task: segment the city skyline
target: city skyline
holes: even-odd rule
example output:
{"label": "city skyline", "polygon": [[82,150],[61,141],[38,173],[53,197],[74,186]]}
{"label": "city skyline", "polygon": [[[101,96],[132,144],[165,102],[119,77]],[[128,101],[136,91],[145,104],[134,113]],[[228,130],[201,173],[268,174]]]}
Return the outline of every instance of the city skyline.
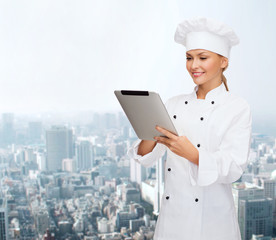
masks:
{"label": "city skyline", "polygon": [[[112,111],[104,111],[100,112],[90,111],[68,111],[48,112],[28,113],[22,114],[24,113],[13,113],[18,120],[16,121],[22,121],[24,119],[23,123],[25,123],[27,118],[29,122],[46,122],[59,125],[60,124],[64,124],[64,125],[73,123],[86,124],[92,121],[93,115],[96,114],[102,115],[107,114],[115,114],[115,115],[119,114],[124,117],[125,117],[126,121],[130,124],[125,114],[122,110],[120,111],[114,110]],[[272,136],[276,137],[276,126],[274,118],[267,118],[264,116],[253,116],[252,125],[252,132],[258,134],[263,134]],[[1,113],[0,111],[0,124],[2,119],[2,114],[10,114],[9,112]]]}
{"label": "city skyline", "polygon": [[[138,240],[141,235],[148,240],[152,240],[159,213],[161,208],[166,176],[166,155],[158,160],[155,165],[149,168],[145,168],[127,154],[127,150],[137,139],[125,116],[121,114],[107,113],[103,114],[95,113],[85,122],[78,122],[65,116],[66,124],[60,120],[47,119],[43,122],[35,121],[21,117],[20,122],[15,114],[8,113],[1,115],[0,124],[0,181],[1,187],[0,198],[7,199],[7,204],[2,212],[7,211],[8,220],[3,221],[3,213],[1,225],[6,227],[9,234],[9,240],[15,240],[19,237],[29,240],[37,238],[47,240],[102,240],[106,239],[115,240],[131,239]],[[276,173],[275,166],[276,137],[253,133],[251,141],[248,165],[242,176],[232,186],[234,201],[243,240],[275,240],[276,221],[275,200]]]}

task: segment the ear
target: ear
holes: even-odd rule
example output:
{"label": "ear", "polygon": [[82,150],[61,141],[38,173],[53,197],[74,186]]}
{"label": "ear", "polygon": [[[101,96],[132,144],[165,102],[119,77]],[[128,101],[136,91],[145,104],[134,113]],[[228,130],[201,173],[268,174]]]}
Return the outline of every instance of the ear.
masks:
{"label": "ear", "polygon": [[226,68],[228,65],[228,58],[224,57],[221,57],[221,68]]}

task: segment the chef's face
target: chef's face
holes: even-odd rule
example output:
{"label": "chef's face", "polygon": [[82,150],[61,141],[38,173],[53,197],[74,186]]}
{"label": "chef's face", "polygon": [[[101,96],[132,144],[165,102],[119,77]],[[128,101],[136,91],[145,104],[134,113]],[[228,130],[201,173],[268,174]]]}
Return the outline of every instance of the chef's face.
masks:
{"label": "chef's face", "polygon": [[223,68],[227,67],[228,63],[228,59],[224,57],[213,52],[202,49],[197,49],[193,50],[190,50],[186,52],[187,61],[186,62],[186,67],[193,80],[195,84],[200,85],[207,83],[207,82],[211,84],[221,83],[222,79],[222,72]]}

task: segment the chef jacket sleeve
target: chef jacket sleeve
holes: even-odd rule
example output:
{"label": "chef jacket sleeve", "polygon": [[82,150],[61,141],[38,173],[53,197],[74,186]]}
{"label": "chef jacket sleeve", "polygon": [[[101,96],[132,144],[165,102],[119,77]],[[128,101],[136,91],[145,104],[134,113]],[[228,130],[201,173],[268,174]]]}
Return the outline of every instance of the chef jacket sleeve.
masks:
{"label": "chef jacket sleeve", "polygon": [[191,183],[192,185],[205,186],[215,183],[223,183],[225,184],[234,182],[240,178],[247,166],[249,155],[252,132],[252,114],[249,106],[246,102],[239,109],[238,113],[233,118],[229,127],[226,131],[224,135],[217,151],[212,152],[208,151],[202,147],[198,148],[199,154],[199,166],[189,162],[190,167],[189,172]]}
{"label": "chef jacket sleeve", "polygon": [[137,154],[139,145],[142,140],[138,139],[133,144],[129,149],[127,155],[128,153],[128,156],[136,161],[142,165],[146,167],[152,167],[156,161],[157,160],[159,160],[164,154],[166,150],[166,149],[165,145],[157,143],[153,150],[149,153],[143,156]]}

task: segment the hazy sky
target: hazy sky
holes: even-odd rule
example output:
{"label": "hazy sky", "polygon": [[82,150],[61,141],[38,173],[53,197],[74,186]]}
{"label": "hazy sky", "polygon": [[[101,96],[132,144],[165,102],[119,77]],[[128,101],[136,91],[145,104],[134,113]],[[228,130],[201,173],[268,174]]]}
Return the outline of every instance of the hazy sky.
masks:
{"label": "hazy sky", "polygon": [[121,110],[113,92],[116,89],[139,89],[159,92],[164,101],[177,94],[192,92],[195,85],[185,69],[185,47],[175,43],[173,38],[177,24],[184,19],[196,16],[212,17],[226,23],[232,27],[240,38],[240,44],[232,48],[229,68],[225,72],[230,90],[246,99],[251,106],[253,114],[256,120],[260,118],[276,122],[276,113],[274,103],[276,84],[275,70],[276,42],[276,0],[197,0],[193,1],[155,0],[10,0],[1,0],[0,7],[0,112],[30,113],[32,112],[84,110],[106,111]]}

